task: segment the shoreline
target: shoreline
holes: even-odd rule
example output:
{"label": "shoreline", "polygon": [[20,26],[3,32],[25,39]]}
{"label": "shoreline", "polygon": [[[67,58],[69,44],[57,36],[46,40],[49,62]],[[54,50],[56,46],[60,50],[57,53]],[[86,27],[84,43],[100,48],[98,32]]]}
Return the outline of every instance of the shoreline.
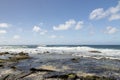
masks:
{"label": "shoreline", "polygon": [[[30,80],[34,80],[38,79],[38,76],[41,80],[42,79],[46,78],[44,76],[50,77],[51,76],[58,74],[58,76],[61,75],[67,75],[71,73],[74,73],[74,76],[81,77],[86,77],[82,75],[91,76],[96,76],[100,78],[104,76],[104,77],[109,78],[111,79],[109,80],[116,80],[112,78],[120,79],[120,66],[120,60],[114,60],[107,58],[96,59],[91,57],[87,57],[73,56],[69,54],[49,54],[47,51],[45,54],[41,54],[37,53],[38,54],[31,55],[28,53],[22,52],[20,52],[12,54],[12,55],[16,55],[18,56],[14,58],[19,60],[17,60],[12,62],[6,61],[5,63],[4,61],[0,63],[1,67],[0,68],[0,76],[4,77],[6,75],[6,76],[9,75],[8,80],[9,78],[9,77],[14,79],[15,77],[15,76],[13,77],[12,75],[16,75],[16,77],[16,78],[20,76],[24,76],[26,77],[22,78],[27,80],[29,78]],[[4,56],[11,55],[11,53],[7,52],[9,53],[3,54]],[[31,71],[32,70],[37,70],[34,74],[30,73]],[[43,71],[44,72],[38,71],[39,69]],[[49,72],[49,70],[51,70],[54,72]],[[6,72],[7,74],[2,74]],[[41,74],[42,76],[38,75]],[[47,79],[46,79],[44,80],[49,80]],[[52,79],[50,80],[55,80],[53,79]],[[25,56],[28,55],[27,57]],[[0,56],[2,56],[1,54]],[[3,67],[2,65],[3,63]],[[30,57],[32,58],[29,58]],[[23,72],[23,75],[22,74]]]}

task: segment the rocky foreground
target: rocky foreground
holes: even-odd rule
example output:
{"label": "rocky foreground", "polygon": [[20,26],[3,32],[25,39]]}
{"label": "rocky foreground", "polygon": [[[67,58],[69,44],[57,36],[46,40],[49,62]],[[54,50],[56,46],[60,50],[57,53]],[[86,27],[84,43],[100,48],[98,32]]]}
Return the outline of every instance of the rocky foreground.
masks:
{"label": "rocky foreground", "polygon": [[[27,53],[21,52],[17,53],[1,52],[0,55],[0,80],[120,80],[120,60],[113,60],[105,58],[98,59],[87,57],[75,57],[67,55],[61,54],[49,54],[49,52],[44,52],[47,54],[36,54],[37,58],[36,58],[33,56],[31,56]],[[94,51],[90,51],[95,53],[97,53]]]}

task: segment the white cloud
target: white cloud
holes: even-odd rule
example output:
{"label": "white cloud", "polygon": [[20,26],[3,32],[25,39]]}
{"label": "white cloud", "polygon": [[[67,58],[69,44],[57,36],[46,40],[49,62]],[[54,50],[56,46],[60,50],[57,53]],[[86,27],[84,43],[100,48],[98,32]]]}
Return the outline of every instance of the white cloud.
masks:
{"label": "white cloud", "polygon": [[109,19],[110,21],[115,20],[116,20],[120,19],[120,14],[115,14],[111,15]]}
{"label": "white cloud", "polygon": [[119,31],[118,30],[118,29],[114,27],[109,26],[105,28],[107,29],[106,30],[105,33],[109,34],[113,34]]}
{"label": "white cloud", "polygon": [[0,23],[0,28],[5,28],[9,27],[9,24],[5,23]]}
{"label": "white cloud", "polygon": [[33,29],[34,32],[38,32],[42,29],[38,26],[34,26]]}
{"label": "white cloud", "polygon": [[73,19],[71,19],[67,21],[63,24],[61,24],[57,26],[53,26],[53,30],[67,30],[73,27],[74,27],[75,30],[78,30],[82,28],[84,23],[83,21],[78,21],[78,22]]}
{"label": "white cloud", "polygon": [[76,24],[75,29],[76,30],[78,30],[82,28],[84,23],[83,21],[80,21]]}
{"label": "white cloud", "polygon": [[15,39],[20,39],[20,36],[19,35],[15,35],[14,34],[13,39],[17,40]]}
{"label": "white cloud", "polygon": [[101,19],[107,17],[109,18],[107,19],[111,21],[112,20],[116,20],[120,19],[120,1],[118,1],[118,3],[115,7],[111,7],[106,10],[102,9],[104,8],[99,8],[94,10],[90,13],[89,17],[91,20],[96,19]]}
{"label": "white cloud", "polygon": [[99,8],[94,10],[90,13],[90,19],[99,19],[103,18],[107,16],[107,14],[104,10],[103,8]]}
{"label": "white cloud", "polygon": [[59,24],[61,25],[55,26],[53,28],[53,30],[67,30],[73,26],[76,22],[76,21],[72,19],[67,21],[63,24]]}
{"label": "white cloud", "polygon": [[6,34],[8,32],[5,30],[0,30],[0,34]]}
{"label": "white cloud", "polygon": [[40,28],[39,26],[34,26],[33,29],[34,32],[39,32],[41,36],[42,35],[43,35],[47,33],[48,31]]}

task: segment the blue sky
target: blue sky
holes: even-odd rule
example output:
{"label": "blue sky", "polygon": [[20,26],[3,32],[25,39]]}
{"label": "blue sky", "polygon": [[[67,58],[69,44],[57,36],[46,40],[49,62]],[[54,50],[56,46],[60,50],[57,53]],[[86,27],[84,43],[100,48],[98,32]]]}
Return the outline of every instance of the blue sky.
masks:
{"label": "blue sky", "polygon": [[0,0],[0,43],[1,45],[6,44],[53,44],[120,44],[120,36],[119,38],[120,32],[120,0]]}

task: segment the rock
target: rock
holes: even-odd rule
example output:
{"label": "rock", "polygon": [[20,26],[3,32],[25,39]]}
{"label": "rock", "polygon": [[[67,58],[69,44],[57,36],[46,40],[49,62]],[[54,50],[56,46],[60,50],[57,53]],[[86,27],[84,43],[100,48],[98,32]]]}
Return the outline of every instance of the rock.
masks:
{"label": "rock", "polygon": [[2,77],[1,76],[0,80],[7,80],[7,78],[11,75],[6,75]]}
{"label": "rock", "polygon": [[8,61],[7,59],[0,59],[0,63],[4,63]]}
{"label": "rock", "polygon": [[20,60],[29,59],[31,57],[27,54],[29,53],[25,53],[22,52],[18,53],[18,54],[11,57],[9,57],[10,62],[11,61],[15,61],[15,62]]}
{"label": "rock", "polygon": [[54,78],[58,79],[71,80],[75,80],[79,77],[74,73],[70,73],[68,74],[62,74],[56,75],[56,74],[51,76],[45,77],[48,78]]}
{"label": "rock", "polygon": [[55,67],[57,66],[49,65],[43,65],[39,67],[37,68],[40,69],[38,68],[48,70],[57,71],[61,71]]}
{"label": "rock", "polygon": [[95,53],[102,53],[99,51],[92,50],[94,51],[90,51],[88,52]]}
{"label": "rock", "polygon": [[24,55],[28,56],[28,53],[21,52],[19,53],[18,54],[18,55],[23,56]]}
{"label": "rock", "polygon": [[11,69],[15,70],[18,68],[16,66],[12,66],[9,68],[13,68]]}
{"label": "rock", "polygon": [[79,74],[79,76],[75,73],[62,73],[58,72],[56,73],[52,73],[52,75],[49,73],[48,75],[47,73],[45,77],[44,75],[45,80],[47,79],[50,80],[48,79],[53,80],[51,79],[55,80],[53,79],[62,80],[60,79],[65,80],[117,80],[115,78],[105,77],[103,76],[91,75],[86,76],[82,75],[80,76]]}
{"label": "rock", "polygon": [[16,80],[15,77],[15,75],[11,74],[9,74],[7,75],[1,79],[0,80]]}
{"label": "rock", "polygon": [[53,70],[44,69],[40,69],[32,68],[29,70],[33,72],[39,72],[37,71],[44,72],[57,72]]}
{"label": "rock", "polygon": [[102,76],[103,77],[97,76],[88,76],[84,77],[80,77],[80,80],[117,80],[113,78],[110,78]]}
{"label": "rock", "polygon": [[72,58],[71,61],[75,63],[78,63],[80,58]]}
{"label": "rock", "polygon": [[45,51],[44,54],[47,53],[51,53],[49,51]]}
{"label": "rock", "polygon": [[79,77],[75,74],[73,73],[69,73],[71,74],[68,74],[68,79],[74,79],[74,80],[78,78]]}
{"label": "rock", "polygon": [[22,73],[16,76],[16,79],[19,80],[20,78],[20,80],[32,74],[33,74],[33,72],[30,72],[26,73]]}
{"label": "rock", "polygon": [[0,55],[4,55],[9,54],[9,52],[0,52]]}
{"label": "rock", "polygon": [[31,57],[27,56],[17,56],[13,57],[9,57],[10,62],[11,61],[15,61],[16,62],[20,60],[29,59]]}
{"label": "rock", "polygon": [[4,67],[4,65],[0,64],[0,67]]}

